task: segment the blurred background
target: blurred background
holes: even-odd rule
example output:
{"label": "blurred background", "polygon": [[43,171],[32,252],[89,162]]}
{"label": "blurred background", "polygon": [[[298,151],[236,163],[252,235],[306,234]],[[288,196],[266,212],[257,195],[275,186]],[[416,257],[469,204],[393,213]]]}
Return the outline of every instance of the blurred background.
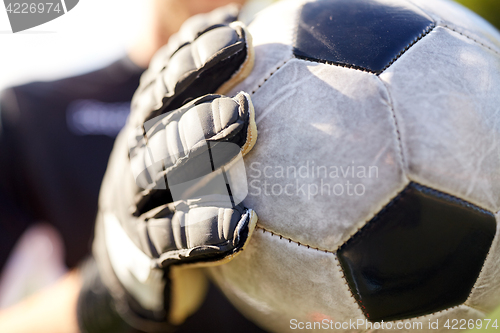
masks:
{"label": "blurred background", "polygon": [[[0,90],[8,86],[15,85],[35,80],[51,80],[74,75],[102,67],[124,55],[127,47],[137,39],[144,27],[148,8],[153,0],[81,0],[75,9],[55,20],[23,32],[12,34],[6,11],[0,8]],[[39,258],[25,258],[37,273],[23,271],[25,276],[31,278],[23,282],[26,291],[1,290],[0,307],[13,302],[18,298],[34,291],[63,274],[65,267],[50,267],[62,257],[60,246],[56,235],[51,235],[49,231],[45,239],[25,239],[32,246],[39,247]],[[500,0],[457,0],[488,20],[500,29]],[[245,20],[250,19],[256,12],[274,0],[250,0],[245,10]],[[49,267],[48,271],[57,272],[56,276],[43,274],[43,267]],[[500,325],[500,307],[490,318],[497,318]],[[492,328],[480,332],[499,332],[499,330]],[[0,276],[1,280],[9,277]],[[24,266],[18,267],[22,271]],[[18,258],[20,262],[24,258]]]}
{"label": "blurred background", "polygon": [[497,0],[458,0],[458,2],[467,7],[471,9],[480,15],[498,28],[500,28],[500,2]]}
{"label": "blurred background", "polygon": [[124,54],[127,45],[137,38],[146,16],[149,0],[81,0],[75,9],[55,20],[29,30],[12,34],[6,11],[1,4],[0,12],[0,37],[2,48],[0,55],[0,88],[33,80],[50,80],[94,69],[111,62]]}
{"label": "blurred background", "polygon": [[[1,4],[0,11],[0,38],[2,51],[0,55],[0,90],[5,87],[35,80],[51,80],[81,73],[99,68],[111,62],[124,55],[126,48],[137,39],[143,29],[148,26],[145,22],[148,10],[153,0],[81,0],[75,8],[57,19],[37,27],[12,35],[7,13]],[[273,2],[273,0],[250,0],[246,6],[244,12],[247,19],[260,9]]]}

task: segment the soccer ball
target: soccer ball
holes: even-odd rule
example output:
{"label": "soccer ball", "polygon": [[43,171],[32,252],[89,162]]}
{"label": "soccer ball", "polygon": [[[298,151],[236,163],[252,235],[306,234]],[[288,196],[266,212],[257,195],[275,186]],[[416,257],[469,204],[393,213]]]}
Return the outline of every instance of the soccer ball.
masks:
{"label": "soccer ball", "polygon": [[255,67],[251,75],[230,93],[250,92],[255,107],[259,138],[253,150],[245,159],[249,193],[244,203],[258,213],[259,221],[248,247],[230,263],[210,269],[210,273],[226,295],[246,316],[268,330],[276,332],[295,331],[299,329],[350,331],[441,331],[486,326],[485,315],[500,304],[500,257],[499,230],[496,212],[500,211],[500,34],[482,19],[455,3],[443,0],[296,0],[280,2],[260,13],[249,27],[255,46]]}

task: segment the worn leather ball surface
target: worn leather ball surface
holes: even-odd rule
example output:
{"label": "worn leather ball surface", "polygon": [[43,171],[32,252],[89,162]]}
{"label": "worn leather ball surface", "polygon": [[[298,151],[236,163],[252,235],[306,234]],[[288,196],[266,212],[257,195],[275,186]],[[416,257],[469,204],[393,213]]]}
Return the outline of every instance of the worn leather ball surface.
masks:
{"label": "worn leather ball surface", "polygon": [[439,321],[439,327],[432,332],[448,331],[444,326],[448,319],[481,319],[500,304],[500,252],[498,218],[500,204],[500,33],[484,20],[458,4],[442,0],[293,0],[282,1],[260,13],[249,27],[255,46],[255,66],[252,74],[229,94],[245,91],[251,94],[255,109],[259,138],[252,152],[245,157],[249,194],[244,204],[257,212],[259,219],[255,233],[244,252],[228,264],[210,269],[210,273],[229,299],[247,316],[267,330],[278,332],[293,331],[298,323],[324,322],[338,332],[353,332],[352,327],[342,328],[340,324],[351,321],[363,322],[355,331],[368,332],[371,323],[384,321],[393,325],[391,331],[408,323],[422,323],[422,331],[429,330],[429,322]]}

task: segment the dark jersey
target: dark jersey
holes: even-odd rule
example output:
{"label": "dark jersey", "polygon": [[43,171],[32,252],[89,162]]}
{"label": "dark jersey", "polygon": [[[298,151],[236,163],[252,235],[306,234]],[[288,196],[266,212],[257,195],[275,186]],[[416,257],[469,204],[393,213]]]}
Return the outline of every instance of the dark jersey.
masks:
{"label": "dark jersey", "polygon": [[[66,264],[73,268],[88,252],[97,209],[97,200],[100,186],[115,137],[125,122],[133,93],[137,87],[142,70],[136,66],[127,58],[98,71],[79,76],[51,82],[37,82],[9,89],[2,93],[0,105],[1,126],[0,139],[0,250],[0,267],[2,267],[14,243],[31,223],[42,221],[52,224],[62,235],[66,251]],[[113,122],[106,114],[121,114],[121,118]]]}
{"label": "dark jersey", "polygon": [[[129,112],[131,98],[137,87],[143,70],[131,62],[127,57],[104,68],[87,74],[51,82],[36,82],[8,89],[3,92],[0,99],[0,269],[4,266],[9,255],[18,239],[31,224],[42,221],[53,225],[62,235],[68,267],[73,267],[89,254],[96,214],[99,190],[116,135],[124,125]],[[258,328],[243,318],[223,297],[215,288],[211,287],[207,300],[202,306],[199,312],[189,319],[179,332],[247,332],[260,332]]]}

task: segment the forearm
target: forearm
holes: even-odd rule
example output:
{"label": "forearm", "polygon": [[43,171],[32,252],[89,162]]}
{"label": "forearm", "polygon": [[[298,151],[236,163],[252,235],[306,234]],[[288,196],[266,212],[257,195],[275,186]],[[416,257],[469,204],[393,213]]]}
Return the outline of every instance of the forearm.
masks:
{"label": "forearm", "polygon": [[0,311],[0,332],[19,333],[79,333],[76,312],[78,299],[82,283],[78,271],[72,271],[65,276],[54,285],[29,298],[10,308]]}

